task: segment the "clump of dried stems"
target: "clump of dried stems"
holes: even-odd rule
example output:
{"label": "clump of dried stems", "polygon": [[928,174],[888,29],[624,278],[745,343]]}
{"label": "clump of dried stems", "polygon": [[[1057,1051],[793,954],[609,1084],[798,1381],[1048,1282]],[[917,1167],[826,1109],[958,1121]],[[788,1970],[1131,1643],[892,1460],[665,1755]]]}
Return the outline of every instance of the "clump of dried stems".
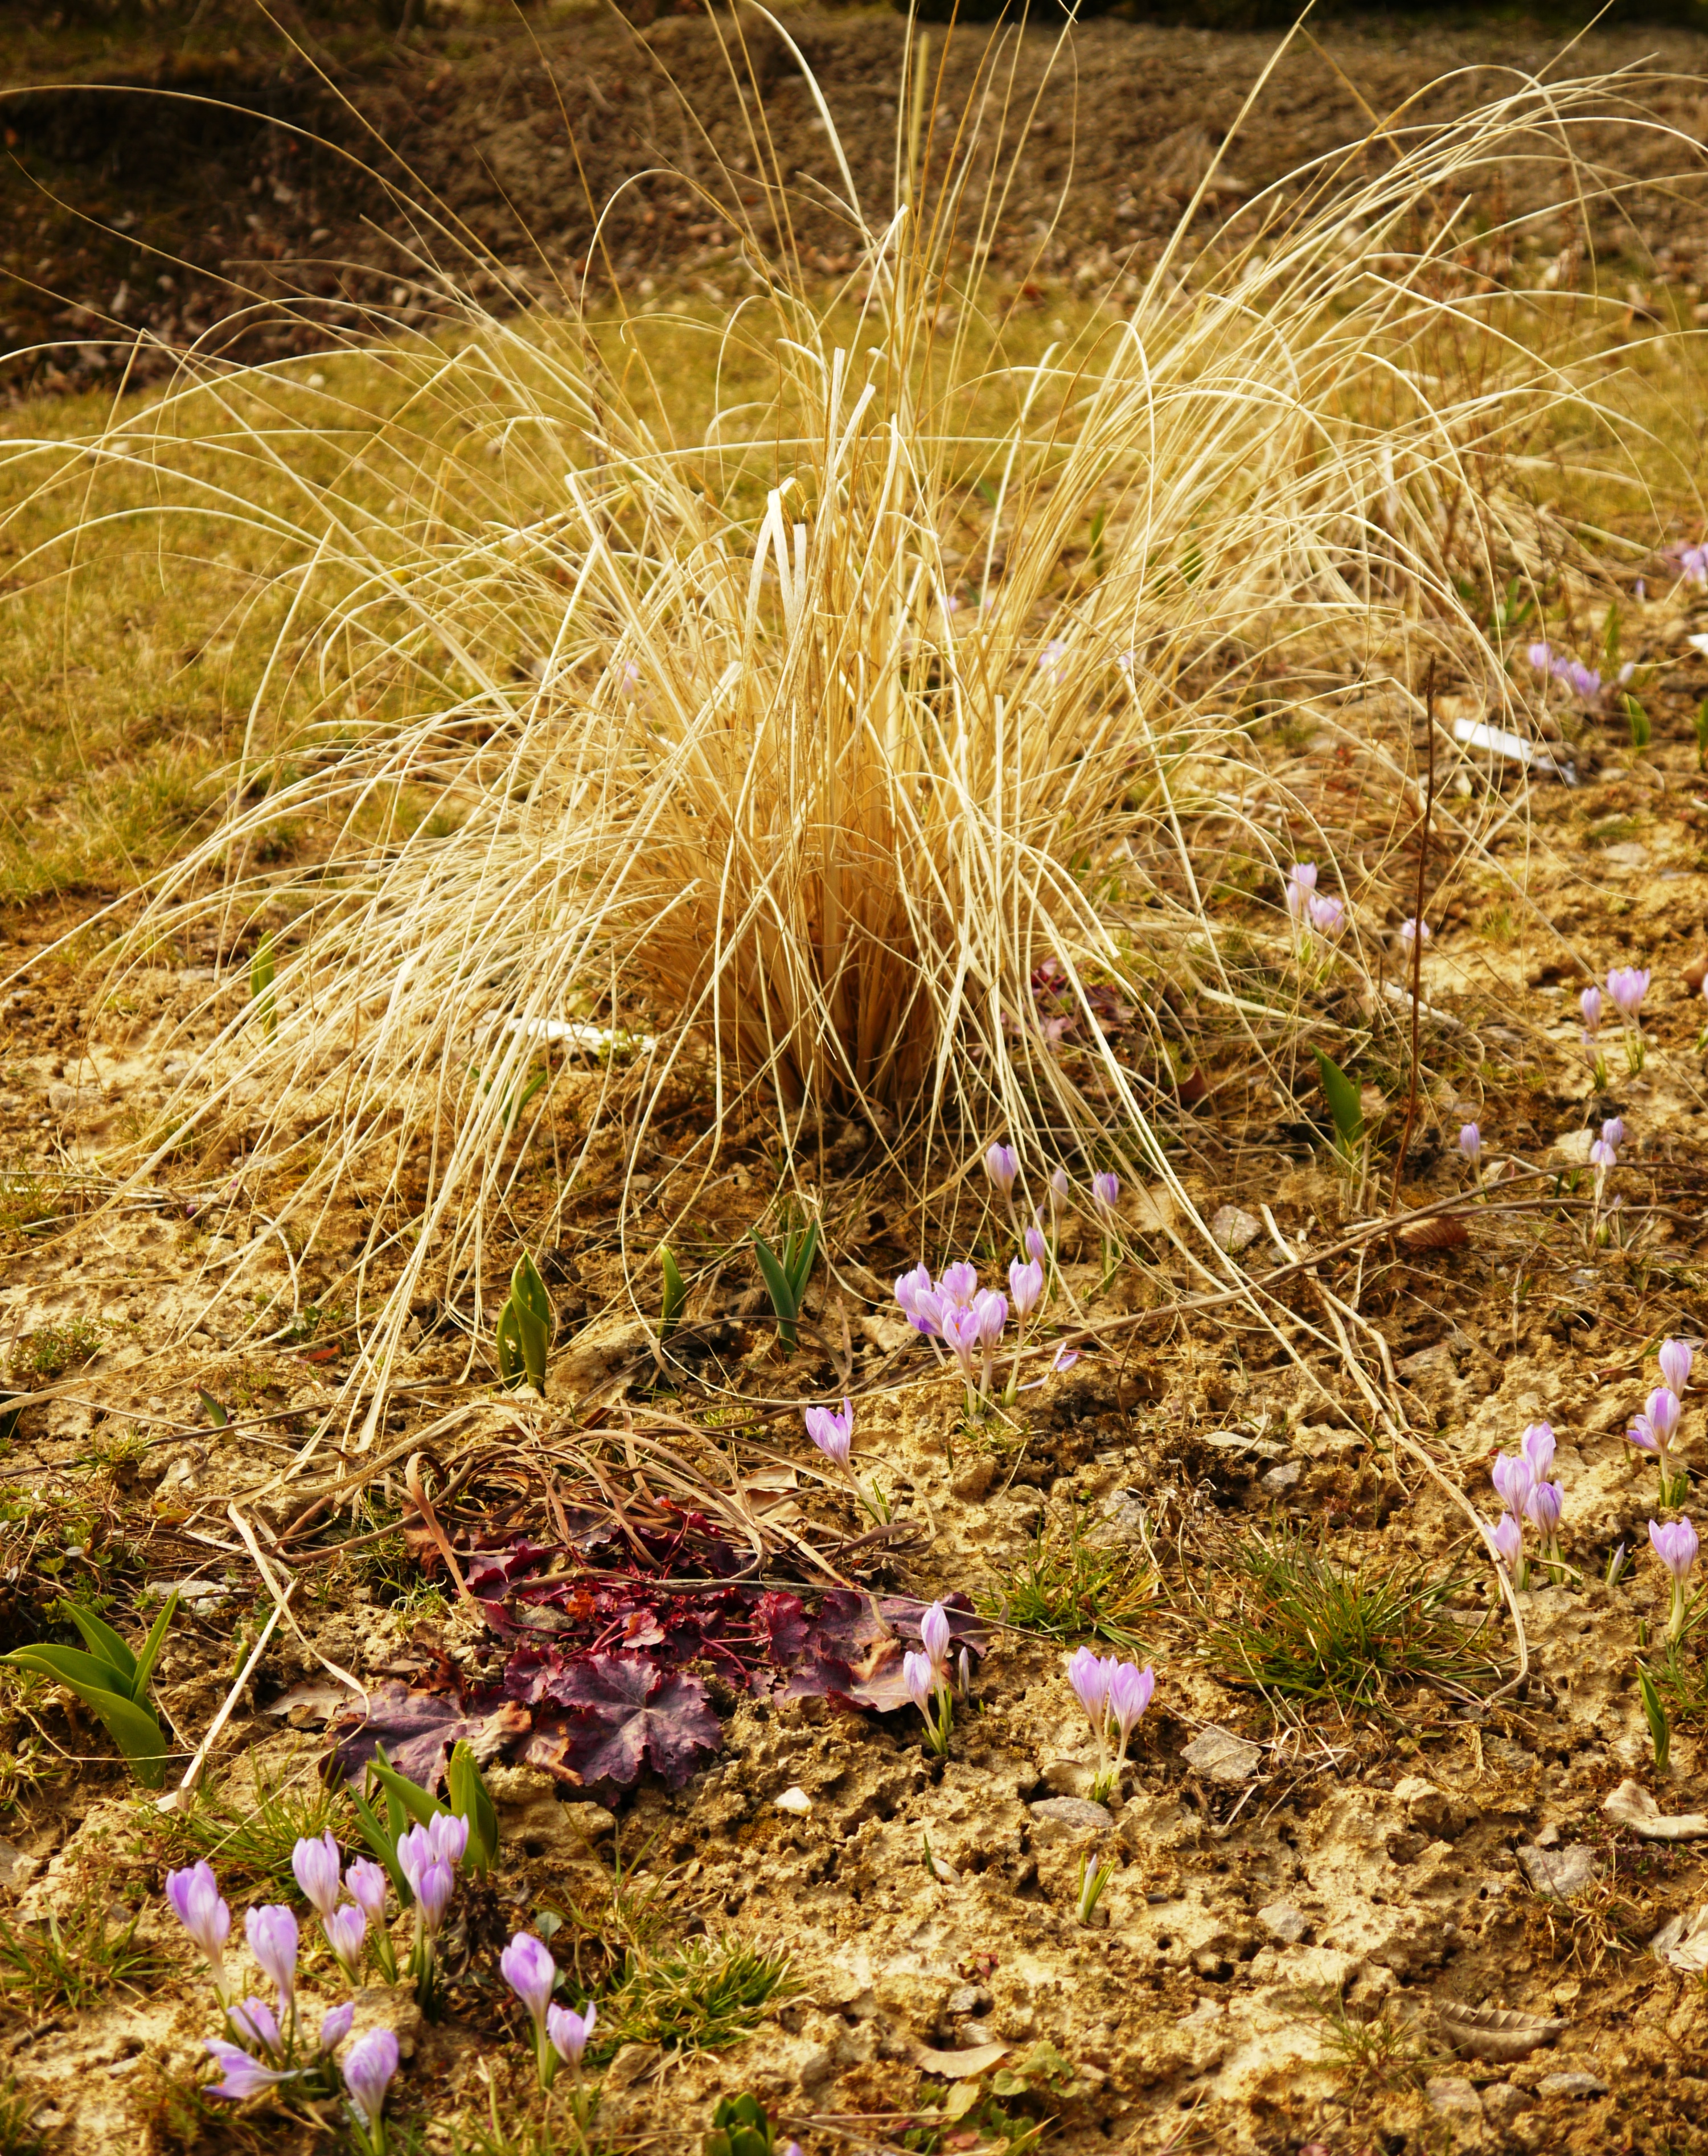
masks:
{"label": "clump of dried stems", "polygon": [[[485,311],[442,265],[442,331],[336,362],[386,377],[398,500],[377,519],[362,490],[379,446],[310,477],[303,418],[256,417],[253,376],[197,381],[223,418],[186,445],[157,404],[146,427],[115,423],[96,454],[182,473],[194,447],[197,500],[276,532],[292,597],[277,670],[318,665],[321,719],[304,745],[269,737],[264,685],[230,809],[217,832],[159,882],[137,947],[215,916],[227,932],[263,920],[275,936],[271,985],[204,1053],[175,1114],[215,1120],[239,1086],[264,1103],[266,1152],[305,1163],[292,1204],[311,1214],[341,1178],[426,1161],[427,1191],[372,1352],[383,1358],[426,1267],[466,1264],[543,1101],[525,1086],[551,1022],[588,1015],[654,1037],[618,1088],[630,1147],[667,1086],[703,1085],[711,1136],[764,1108],[792,1145],[827,1112],[866,1119],[916,1165],[1001,1132],[1019,1144],[1029,1207],[1052,1161],[1095,1153],[1171,1183],[1183,1220],[1196,1221],[1155,1134],[1158,1093],[1087,1019],[1088,1054],[1064,1064],[1035,1014],[1034,970],[1058,960],[1079,999],[1101,983],[1149,1011],[1169,983],[1242,1019],[1244,998],[1195,872],[1190,819],[1218,798],[1280,880],[1296,843],[1259,814],[1248,698],[1300,654],[1404,703],[1436,649],[1522,726],[1500,654],[1467,592],[1533,566],[1537,521],[1514,472],[1583,388],[1525,328],[1525,304],[1463,275],[1450,213],[1495,159],[1560,155],[1561,123],[1608,104],[1597,84],[1529,85],[1438,131],[1395,125],[1251,204],[1217,244],[1187,255],[1203,191],[1131,308],[1018,363],[979,269],[1003,215],[1002,44],[994,43],[975,100],[939,127],[928,67],[900,96],[896,198],[875,212],[841,169],[859,269],[834,295],[814,295],[788,249],[748,235],[751,294],[702,333],[718,366],[769,383],[695,422],[650,345],[656,321],[594,318],[576,300],[503,316]],[[341,842],[310,870],[264,860],[269,829],[306,814],[337,821]],[[1356,910],[1344,963],[1363,965]]]}

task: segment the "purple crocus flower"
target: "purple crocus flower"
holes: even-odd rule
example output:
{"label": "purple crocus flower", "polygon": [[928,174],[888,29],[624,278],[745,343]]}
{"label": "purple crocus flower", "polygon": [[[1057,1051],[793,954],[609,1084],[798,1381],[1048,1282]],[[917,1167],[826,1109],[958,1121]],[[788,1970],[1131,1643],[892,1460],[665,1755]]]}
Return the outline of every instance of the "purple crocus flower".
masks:
{"label": "purple crocus flower", "polygon": [[469,1834],[469,1822],[464,1815],[450,1812],[437,1814],[428,1824],[427,1831],[435,1853],[440,1861],[453,1867],[459,1864],[466,1852]]}
{"label": "purple crocus flower", "polygon": [[368,1920],[361,1907],[345,1903],[331,1911],[321,1919],[322,1929],[329,1946],[342,1970],[351,1983],[356,1983]]}
{"label": "purple crocus flower", "polygon": [[228,2004],[231,1994],[222,1955],[230,1932],[230,1910],[218,1892],[216,1877],[208,1862],[203,1859],[190,1867],[169,1873],[164,1884],[167,1900],[192,1940],[208,1961],[217,1994],[223,2006]]}
{"label": "purple crocus flower", "polygon": [[1521,1455],[1510,1456],[1498,1455],[1491,1467],[1491,1481],[1511,1515],[1517,1518],[1524,1513],[1536,1479],[1530,1462]]}
{"label": "purple crocus flower", "polygon": [[1526,1426],[1521,1440],[1521,1451],[1535,1479],[1539,1481],[1546,1476],[1555,1456],[1557,1442],[1551,1424],[1544,1421]]}
{"label": "purple crocus flower", "polygon": [[1018,1172],[1018,1154],[1013,1147],[1001,1143],[993,1143],[984,1155],[984,1164],[989,1178],[1005,1200],[1010,1198]]}
{"label": "purple crocus flower", "polygon": [[297,1883],[315,1911],[324,1920],[336,1907],[341,1890],[341,1854],[333,1835],[328,1830],[317,1838],[299,1838],[293,1851],[291,1864]]}
{"label": "purple crocus flower", "polygon": [[1608,974],[1607,984],[1608,993],[1623,1019],[1628,1023],[1637,1019],[1651,978],[1650,970],[1632,967],[1614,968]]}
{"label": "purple crocus flower", "polygon": [[252,2051],[262,2053],[279,2061],[283,2058],[285,2047],[279,2025],[270,2008],[260,1998],[251,1996],[229,2008],[229,2019],[235,2033]]}
{"label": "purple crocus flower", "polygon": [[226,2039],[206,2039],[203,2048],[220,2066],[223,2077],[204,2092],[209,2096],[234,2102],[244,2102],[289,2078],[285,2071],[264,2066],[249,2053]]}
{"label": "purple crocus flower", "polygon": [[290,1908],[279,1904],[249,1908],[245,1919],[247,1938],[254,1959],[278,1990],[281,2011],[288,2014],[293,2006],[295,1966],[299,1947],[299,1931],[296,1917]]}
{"label": "purple crocus flower", "polygon": [[845,1398],[840,1415],[830,1409],[815,1406],[805,1409],[803,1418],[807,1434],[818,1449],[838,1467],[847,1469],[851,1454],[853,1414],[851,1402]]}
{"label": "purple crocus flower", "polygon": [[952,1641],[951,1629],[949,1618],[942,1603],[936,1600],[922,1613],[919,1627],[921,1645],[931,1663],[936,1677],[945,1681]]}
{"label": "purple crocus flower", "polygon": [[379,2125],[389,2084],[397,2071],[400,2056],[398,2041],[392,2030],[382,2028],[370,2031],[351,2046],[342,2065],[343,2079],[352,2106],[370,2133]]}
{"label": "purple crocus flower", "polygon": [[547,2034],[551,2046],[566,2063],[579,2073],[582,2056],[597,2024],[597,2003],[590,1999],[583,2014],[558,2005],[549,2007],[546,2018]]}
{"label": "purple crocus flower", "polygon": [[1603,685],[1603,677],[1598,670],[1576,659],[1568,660],[1558,670],[1559,675],[1576,696],[1585,704],[1592,703],[1599,696]]}
{"label": "purple crocus flower", "polygon": [[425,1826],[418,1823],[411,1826],[399,1837],[396,1845],[398,1861],[413,1895],[419,1900],[422,1877],[431,1865],[439,1861],[437,1851]]}
{"label": "purple crocus flower", "polygon": [[389,1880],[383,1868],[370,1859],[363,1858],[351,1864],[345,1873],[345,1887],[370,1922],[377,1926],[383,1926],[386,1917]]}
{"label": "purple crocus flower", "polygon": [[1308,898],[1307,911],[1310,925],[1321,937],[1330,937],[1338,936],[1345,927],[1346,913],[1344,902],[1333,896],[1323,896],[1313,893]]}
{"label": "purple crocus flower", "polygon": [[442,1925],[454,1887],[454,1873],[449,1862],[436,1858],[423,1869],[416,1892],[423,1928],[428,1938],[435,1938]]}
{"label": "purple crocus flower", "polygon": [[1603,1005],[1602,993],[1598,988],[1593,985],[1583,989],[1580,999],[1580,1008],[1582,1014],[1586,1034],[1593,1038],[1598,1030]]}
{"label": "purple crocus flower", "polygon": [[1022,1318],[1029,1317],[1042,1296],[1044,1278],[1042,1263],[1035,1258],[1023,1264],[1017,1259],[1010,1262],[1008,1271],[1011,1301],[1016,1314]]}
{"label": "purple crocus flower", "polygon": [[1615,1116],[1603,1121],[1600,1129],[1603,1141],[1616,1147],[1625,1142],[1626,1129],[1622,1118]]}
{"label": "purple crocus flower", "polygon": [[1432,939],[1432,930],[1426,921],[1420,926],[1414,916],[1408,916],[1400,924],[1399,937],[1403,946],[1409,952],[1420,937],[1423,944],[1427,945]]}
{"label": "purple crocus flower", "polygon": [[1661,1387],[1651,1391],[1645,1402],[1644,1414],[1648,1423],[1663,1450],[1669,1446],[1679,1427],[1682,1412],[1681,1402],[1670,1388]]}
{"label": "purple crocus flower", "polygon": [[1687,1620],[1689,1603],[1688,1580],[1699,1553],[1699,1537],[1690,1521],[1686,1517],[1664,1526],[1651,1520],[1649,1523],[1649,1538],[1656,1553],[1671,1576],[1671,1604],[1668,1630],[1669,1639],[1675,1642],[1683,1635]]}
{"label": "purple crocus flower", "polygon": [[977,1291],[978,1277],[976,1268],[968,1261],[959,1260],[951,1264],[945,1270],[938,1284],[938,1291],[941,1299],[948,1304],[964,1309],[971,1304]]}
{"label": "purple crocus flower", "polygon": [[1132,1663],[1118,1663],[1112,1672],[1109,1690],[1109,1711],[1119,1735],[1121,1754],[1122,1758],[1133,1729],[1151,1702],[1155,1684],[1154,1671],[1149,1666],[1141,1670]]}
{"label": "purple crocus flower", "polygon": [[500,1974],[527,2010],[536,2028],[543,2026],[545,2014],[558,1979],[558,1968],[546,1945],[532,1934],[520,1933],[513,1936],[500,1957]]}
{"label": "purple crocus flower", "polygon": [[1025,1229],[1023,1240],[1028,1257],[1041,1268],[1045,1265],[1048,1255],[1048,1245],[1041,1227],[1041,1221],[1035,1216],[1034,1224]]}
{"label": "purple crocus flower", "polygon": [[1680,1338],[1668,1338],[1658,1351],[1658,1363],[1667,1387],[1676,1395],[1681,1396],[1687,1388],[1694,1358],[1694,1351],[1689,1343]]}
{"label": "purple crocus flower", "polygon": [[1316,864],[1308,862],[1295,862],[1289,870],[1285,889],[1286,907],[1290,916],[1296,920],[1303,914],[1317,883],[1319,871]]}
{"label": "purple crocus flower", "polygon": [[1511,1512],[1504,1513],[1493,1528],[1485,1528],[1497,1558],[1509,1577],[1517,1582],[1522,1559],[1522,1525]]}
{"label": "purple crocus flower", "polygon": [[1685,578],[1705,589],[1708,589],[1708,546],[1697,545],[1683,547],[1679,556],[1680,567]]}
{"label": "purple crocus flower", "polygon": [[321,2055],[331,2055],[348,2035],[353,2025],[355,2005],[354,2001],[346,2001],[331,2010],[322,2018],[315,2049]]}
{"label": "purple crocus flower", "polygon": [[1541,1536],[1546,1549],[1552,1550],[1557,1540],[1558,1526],[1563,1508],[1563,1486],[1557,1481],[1536,1482],[1531,1491],[1526,1506],[1527,1515]]}
{"label": "purple crocus flower", "polygon": [[1458,1140],[1459,1147],[1469,1164],[1475,1168],[1480,1160],[1482,1142],[1480,1127],[1476,1123],[1471,1122],[1461,1127]]}
{"label": "purple crocus flower", "polygon": [[1120,1183],[1118,1176],[1113,1171],[1104,1171],[1095,1174],[1092,1179],[1092,1194],[1094,1204],[1100,1212],[1106,1215],[1112,1215],[1119,1197]]}
{"label": "purple crocus flower", "polygon": [[904,1655],[902,1673],[904,1686],[913,1703],[929,1722],[936,1683],[929,1656],[910,1650]]}
{"label": "purple crocus flower", "polygon": [[941,1332],[941,1300],[926,1267],[921,1263],[896,1281],[895,1291],[897,1302],[916,1331],[926,1337],[937,1337]]}
{"label": "purple crocus flower", "polygon": [[1545,640],[1530,643],[1526,649],[1526,659],[1532,670],[1539,673],[1552,675],[1555,662],[1552,648]]}
{"label": "purple crocus flower", "polygon": [[1100,1738],[1106,1727],[1110,1685],[1115,1665],[1099,1657],[1090,1647],[1082,1645],[1068,1661],[1066,1670],[1067,1680]]}
{"label": "purple crocus flower", "polygon": [[1664,1450],[1647,1415],[1639,1412],[1628,1428],[1626,1434],[1627,1441],[1634,1447],[1651,1454],[1659,1455]]}

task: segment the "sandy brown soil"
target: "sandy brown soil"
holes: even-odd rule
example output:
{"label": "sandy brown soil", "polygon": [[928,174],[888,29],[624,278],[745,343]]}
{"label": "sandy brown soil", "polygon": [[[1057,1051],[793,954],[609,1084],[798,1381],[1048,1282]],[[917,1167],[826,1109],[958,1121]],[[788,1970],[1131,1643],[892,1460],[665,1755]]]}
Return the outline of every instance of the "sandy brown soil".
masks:
{"label": "sandy brown soil", "polygon": [[[633,298],[659,283],[728,295],[743,288],[742,234],[772,249],[781,200],[759,177],[780,173],[806,273],[836,275],[858,264],[859,239],[825,198],[843,186],[798,59],[777,33],[756,23],[732,80],[712,20],[672,14],[641,29],[593,18],[547,31],[433,32],[413,46],[314,49],[329,73],[252,38],[146,67],[116,55],[74,73],[22,50],[4,112],[7,292],[0,347],[25,355],[5,372],[12,388],[156,375],[191,346],[248,358],[307,348],[383,321],[430,322],[446,305],[435,264],[490,303],[621,279]],[[1275,38],[1105,20],[1086,23],[1063,52],[1038,28],[1001,47],[993,78],[1012,120],[986,124],[987,159],[1005,166],[1036,103],[989,257],[1004,277],[1111,286],[1151,265],[1275,48]],[[1508,23],[1434,31],[1427,22],[1324,26],[1321,48],[1301,40],[1276,69],[1228,155],[1199,218],[1204,234],[1256,192],[1364,135],[1374,116],[1407,109],[1408,125],[1429,121],[1490,97],[1557,59],[1559,33]],[[829,102],[866,214],[880,228],[892,203],[904,25],[890,12],[791,12],[789,31]],[[1576,138],[1582,155],[1647,181],[1598,223],[1597,244],[1639,271],[1694,285],[1708,234],[1697,189],[1664,184],[1692,162],[1688,147],[1619,119],[1613,96]],[[1567,68],[1658,76],[1629,99],[1697,140],[1705,38],[1687,31],[1639,26],[1587,34]],[[1553,158],[1521,144],[1466,182],[1476,221],[1529,214],[1526,244],[1545,257],[1573,239]],[[991,64],[983,29],[932,31],[937,119],[926,124],[940,172],[973,83]]]}

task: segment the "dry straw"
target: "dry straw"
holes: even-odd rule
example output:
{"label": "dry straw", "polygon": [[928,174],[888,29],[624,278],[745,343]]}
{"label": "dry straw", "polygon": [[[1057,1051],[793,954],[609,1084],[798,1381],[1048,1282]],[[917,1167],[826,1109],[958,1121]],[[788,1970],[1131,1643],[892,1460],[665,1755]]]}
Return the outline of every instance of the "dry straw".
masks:
{"label": "dry straw", "polygon": [[[1205,1277],[1228,1279],[1153,1133],[1159,1096],[1088,1024],[1089,1054],[1066,1065],[1044,1039],[1029,983],[1046,960],[1150,1009],[1166,983],[1268,1024],[1231,968],[1194,871],[1190,817],[1219,798],[1280,875],[1290,856],[1257,806],[1241,696],[1300,657],[1403,700],[1434,647],[1525,724],[1498,651],[1463,593],[1535,560],[1537,522],[1518,480],[1560,411],[1584,409],[1582,383],[1541,346],[1530,304],[1478,289],[1458,259],[1459,204],[1499,162],[1542,157],[1563,172],[1568,125],[1613,103],[1603,83],[1532,84],[1439,128],[1394,121],[1244,208],[1235,233],[1189,257],[1186,238],[1211,177],[1127,313],[1107,308],[1073,342],[1016,362],[978,270],[1001,223],[1015,112],[997,38],[967,108],[934,125],[938,79],[916,44],[898,140],[896,200],[874,215],[836,151],[859,270],[828,297],[750,230],[748,296],[699,333],[744,389],[696,420],[656,357],[659,322],[592,317],[572,294],[518,314],[483,310],[449,223],[437,236],[444,319],[435,336],[346,357],[314,413],[317,447],[376,398],[396,415],[346,466],[311,476],[303,401],[278,377],[208,373],[95,444],[100,455],[182,475],[179,494],[276,534],[290,608],[221,828],[159,882],[137,947],[208,921],[277,932],[271,992],[207,1048],[173,1111],[211,1125],[243,1091],[264,1127],[254,1155],[300,1163],[292,1210],[310,1222],[341,1181],[427,1182],[357,1381],[387,1364],[428,1269],[474,1273],[545,1098],[516,1105],[553,1024],[592,1017],[654,1037],[652,1050],[613,1060],[606,1101],[632,1160],[661,1097],[701,1088],[711,1137],[762,1108],[794,1146],[825,1111],[869,1119],[927,1181],[998,1132],[1018,1142],[1034,1203],[1050,1162],[1095,1154],[1168,1183]],[[340,841],[311,871],[264,860],[269,829],[302,817],[335,819]],[[285,679],[317,666],[320,713],[304,747],[267,731]],[[376,518],[372,475],[383,465],[398,499]],[[922,168],[919,145],[949,137],[941,169]]]}

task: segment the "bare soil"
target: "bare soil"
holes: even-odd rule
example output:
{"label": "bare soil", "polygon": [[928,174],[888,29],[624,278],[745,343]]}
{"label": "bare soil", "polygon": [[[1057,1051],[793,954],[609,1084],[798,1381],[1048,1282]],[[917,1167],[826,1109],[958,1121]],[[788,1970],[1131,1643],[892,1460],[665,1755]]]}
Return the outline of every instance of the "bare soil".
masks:
{"label": "bare soil", "polygon": [[[156,376],[191,346],[252,361],[397,323],[430,325],[447,307],[442,271],[490,303],[621,281],[633,300],[655,285],[728,295],[745,286],[742,242],[769,255],[786,228],[808,275],[841,275],[859,262],[859,239],[834,200],[845,190],[801,63],[823,88],[867,217],[880,228],[893,203],[904,24],[894,13],[803,8],[787,14],[790,43],[765,23],[675,13],[640,27],[619,20],[423,33],[411,44],[344,40],[297,54],[244,33],[217,51],[83,54],[74,67],[20,38],[3,109],[8,290],[0,335],[11,389]],[[990,88],[985,165],[1013,171],[988,255],[998,275],[1044,291],[1059,278],[1115,290],[1153,263],[1276,49],[1276,38],[1104,19],[1084,24],[1064,47],[1041,25],[988,44],[985,28],[933,29],[926,200],[976,81]],[[1695,190],[1663,183],[1689,164],[1688,150],[1630,120],[1634,104],[1698,139],[1705,37],[1652,25],[1588,32],[1562,60],[1560,31],[1504,21],[1434,28],[1427,17],[1323,27],[1322,44],[1296,40],[1244,120],[1199,214],[1205,236],[1258,192],[1366,135],[1382,115],[1427,125],[1531,73],[1635,70],[1645,80],[1575,137],[1582,156],[1650,181],[1598,223],[1597,244],[1676,284],[1695,284],[1708,228]],[[1466,182],[1475,224],[1520,213],[1535,246],[1554,253],[1576,239],[1552,158],[1520,141]]]}

